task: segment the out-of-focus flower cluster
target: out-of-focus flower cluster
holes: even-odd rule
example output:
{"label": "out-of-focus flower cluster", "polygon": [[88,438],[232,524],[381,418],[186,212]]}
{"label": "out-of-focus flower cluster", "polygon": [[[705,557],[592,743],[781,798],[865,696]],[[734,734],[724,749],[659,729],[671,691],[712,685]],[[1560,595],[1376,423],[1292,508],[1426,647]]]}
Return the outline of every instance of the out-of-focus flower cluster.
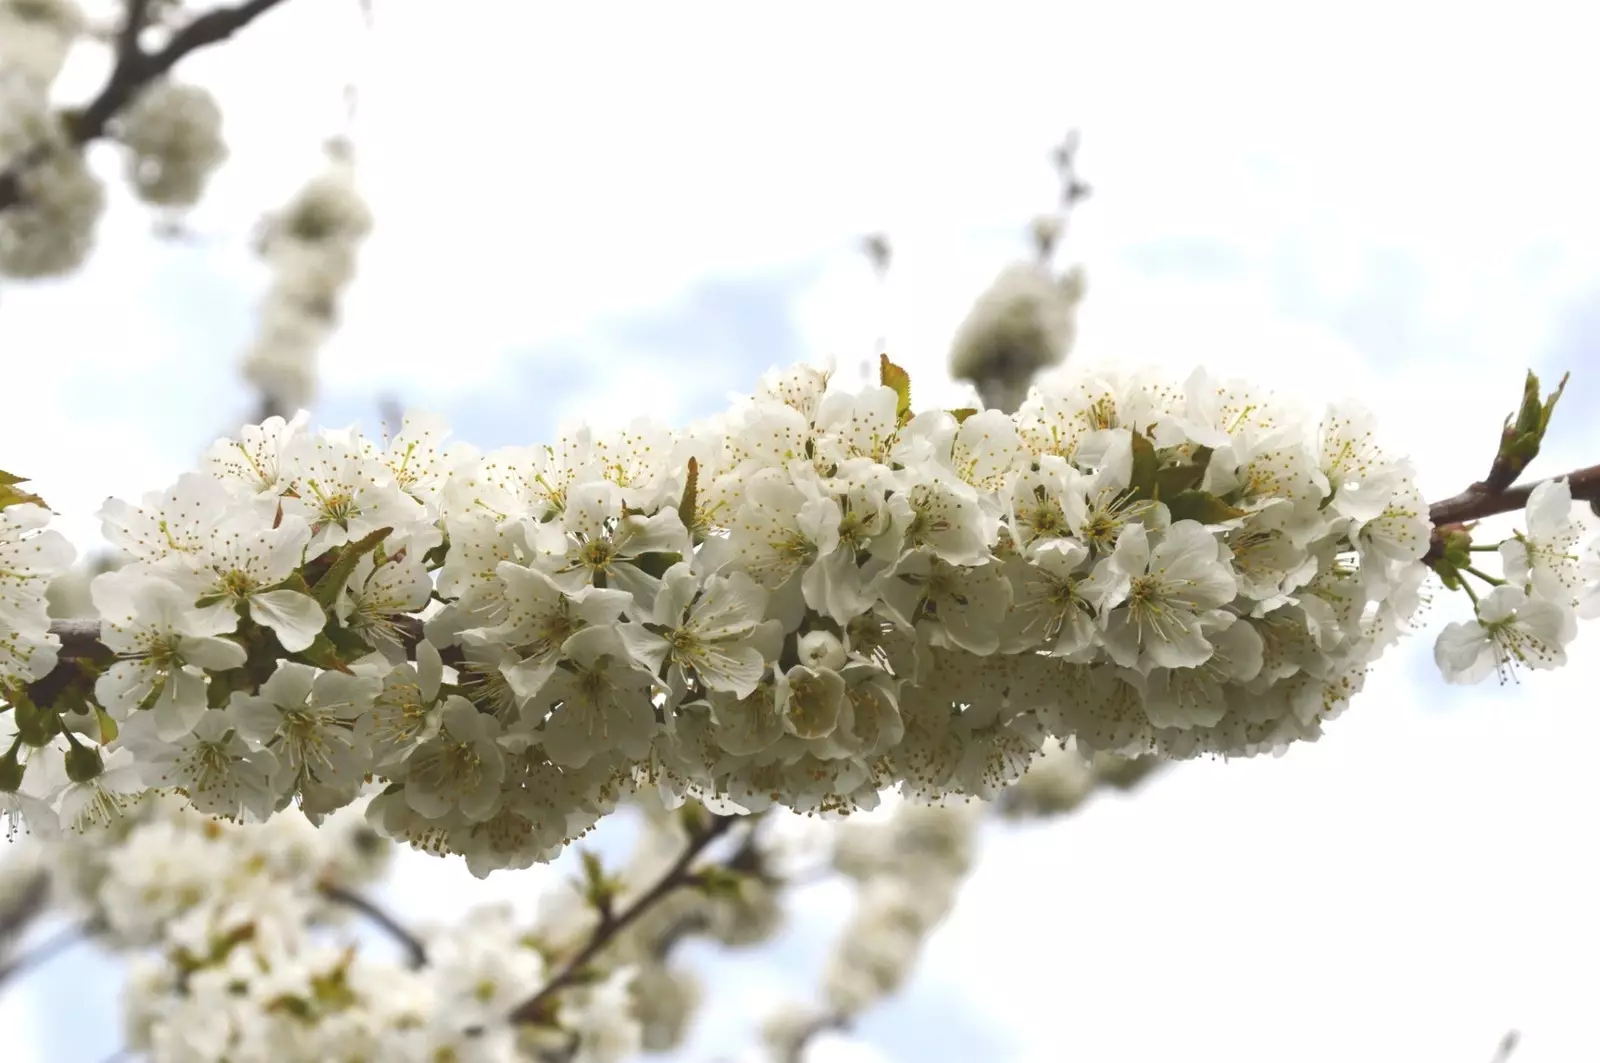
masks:
{"label": "out-of-focus flower cluster", "polygon": [[291,411],[310,404],[315,394],[315,356],[337,325],[341,294],[355,276],[357,252],[372,228],[372,216],[356,189],[350,145],[337,141],[330,144],[328,167],[301,188],[287,206],[264,220],[256,249],[273,274],[271,285],[260,309],[257,337],[243,358],[242,373],[273,410]]}
{"label": "out-of-focus flower cluster", "polygon": [[[885,359],[884,386],[846,393],[810,366],[774,373],[728,413],[678,432],[645,421],[606,435],[575,427],[555,445],[479,453],[447,444],[444,424],[414,417],[388,442],[273,418],[213,447],[203,468],[137,504],[111,500],[102,511],[107,539],[133,560],[90,584],[110,660],[75,656],[43,705],[38,683],[12,682],[11,803],[66,818],[65,794],[110,787],[96,742],[121,753],[142,786],[182,792],[202,812],[253,820],[296,803],[314,821],[352,802],[369,776],[383,784],[366,815],[382,833],[430,851],[464,853],[476,874],[550,858],[638,787],[756,812],[778,804],[813,812],[869,807],[891,786],[914,798],[987,797],[1018,779],[1052,739],[1073,741],[1083,753],[1246,756],[1317,738],[1418,610],[1432,525],[1407,463],[1382,452],[1365,413],[1336,405],[1319,421],[1243,384],[1145,373],[1075,373],[1038,386],[1016,414],[909,410],[909,381]],[[1561,531],[1539,495],[1526,544],[1528,587],[1496,590],[1446,666],[1513,639],[1534,667],[1558,662],[1570,624],[1544,631],[1518,598],[1557,586],[1569,600],[1538,599],[1565,617],[1593,597],[1593,574],[1543,579]],[[30,589],[6,607],[21,618],[16,645],[49,643]]]}
{"label": "out-of-focus flower cluster", "polygon": [[145,88],[119,120],[119,140],[127,147],[126,166],[129,182],[141,200],[156,206],[184,208],[196,205],[212,172],[226,159],[227,151],[221,136],[222,114],[211,92],[201,87],[161,78]]}
{"label": "out-of-focus flower cluster", "polygon": [[126,1049],[156,1063],[196,1063],[220,1059],[276,1061],[355,1059],[515,1061],[525,1059],[536,1041],[558,1037],[574,1061],[605,1063],[631,1055],[640,1031],[628,1008],[628,971],[563,995],[554,1023],[518,1028],[508,1019],[514,1007],[544,985],[554,942],[566,935],[566,909],[553,908],[531,927],[516,925],[506,907],[475,908],[454,924],[422,935],[427,964],[409,965],[355,947],[337,891],[350,891],[378,878],[392,849],[365,824],[359,803],[314,827],[300,815],[279,816],[264,824],[236,825],[197,813],[177,797],[130,799],[112,834],[69,836],[38,848],[31,861],[12,855],[6,865],[47,877],[58,909],[78,920],[103,947],[130,953],[130,976],[124,1001]]}

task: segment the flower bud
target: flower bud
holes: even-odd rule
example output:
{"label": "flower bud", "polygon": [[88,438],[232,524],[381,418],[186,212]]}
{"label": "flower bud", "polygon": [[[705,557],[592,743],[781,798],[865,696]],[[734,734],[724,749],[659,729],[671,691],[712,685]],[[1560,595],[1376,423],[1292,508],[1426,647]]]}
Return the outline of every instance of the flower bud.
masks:
{"label": "flower bud", "polygon": [[823,630],[815,630],[801,635],[798,641],[798,654],[801,662],[810,667],[819,667],[837,670],[846,663],[846,653],[840,640],[830,632]]}
{"label": "flower bud", "polygon": [[97,748],[74,741],[65,756],[65,767],[68,778],[75,783],[83,783],[99,777],[104,771],[103,761]]}
{"label": "flower bud", "polygon": [[29,699],[24,698],[18,700],[13,709],[14,719],[17,729],[17,736],[20,742],[31,747],[41,747],[47,745],[61,729],[59,717],[52,711],[39,707]]}

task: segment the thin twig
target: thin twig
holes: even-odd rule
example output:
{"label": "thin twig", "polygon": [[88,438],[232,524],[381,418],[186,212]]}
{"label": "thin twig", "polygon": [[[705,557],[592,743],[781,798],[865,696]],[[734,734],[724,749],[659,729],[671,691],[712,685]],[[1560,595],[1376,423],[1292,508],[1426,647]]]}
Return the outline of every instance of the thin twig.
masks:
{"label": "thin twig", "polygon": [[335,885],[323,885],[320,889],[321,894],[327,899],[356,911],[387,933],[407,951],[409,968],[418,969],[426,965],[427,959],[426,949],[421,941],[388,912],[366,897],[344,887]]}
{"label": "thin twig", "polygon": [[545,1017],[547,1005],[555,994],[575,982],[591,960],[624,930],[657,903],[695,878],[690,866],[707,847],[743,817],[737,816],[715,816],[702,831],[692,836],[684,850],[657,882],[620,913],[602,921],[592,934],[588,943],[570,960],[534,995],[515,1008],[509,1015],[510,1021],[518,1023],[540,1022]]}
{"label": "thin twig", "polygon": [[[117,57],[107,81],[97,96],[81,111],[73,115],[67,132],[72,143],[80,146],[103,136],[110,121],[129,105],[148,84],[170,71],[182,58],[199,49],[222,41],[285,0],[249,0],[235,5],[213,9],[196,16],[172,35],[166,45],[155,53],[145,53],[137,44],[144,25],[148,0],[129,0],[125,21],[117,36]],[[22,202],[21,173],[32,157],[20,166],[0,175],[0,212]]]}

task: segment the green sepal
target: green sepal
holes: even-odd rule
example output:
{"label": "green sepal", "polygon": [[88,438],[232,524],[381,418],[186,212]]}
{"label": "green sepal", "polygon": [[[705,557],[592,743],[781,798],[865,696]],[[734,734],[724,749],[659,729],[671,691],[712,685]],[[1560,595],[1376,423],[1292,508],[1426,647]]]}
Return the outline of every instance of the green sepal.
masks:
{"label": "green sepal", "polygon": [[979,412],[976,408],[965,408],[953,409],[948,411],[954,418],[958,424],[963,423],[965,420]]}

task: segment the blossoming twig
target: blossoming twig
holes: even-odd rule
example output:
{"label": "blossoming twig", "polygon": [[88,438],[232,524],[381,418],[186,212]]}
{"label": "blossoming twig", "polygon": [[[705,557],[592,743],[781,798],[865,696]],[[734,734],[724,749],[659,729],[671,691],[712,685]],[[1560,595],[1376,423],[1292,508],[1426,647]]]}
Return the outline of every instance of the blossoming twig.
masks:
{"label": "blossoming twig", "polygon": [[555,994],[575,981],[592,958],[620,933],[657,903],[677,889],[694,881],[693,861],[709,846],[744,816],[713,816],[704,829],[692,835],[681,854],[655,884],[620,913],[608,916],[605,912],[587,944],[552,977],[536,994],[515,1008],[510,1015],[511,1022],[537,1022],[545,1015],[546,1005]]}
{"label": "blossoming twig", "polygon": [[[1440,556],[1444,547],[1444,537],[1452,530],[1459,530],[1460,525],[1487,517],[1519,510],[1525,507],[1534,489],[1546,480],[1496,490],[1486,481],[1479,481],[1455,496],[1430,505],[1429,515],[1434,527],[1429,550],[1423,561],[1428,562]],[[1600,502],[1600,464],[1572,471],[1550,479],[1567,479],[1574,501]]]}
{"label": "blossoming twig", "polygon": [[[118,35],[117,56],[111,74],[98,95],[70,121],[69,136],[74,143],[82,145],[103,135],[109,122],[136,98],[144,87],[172,69],[183,57],[201,48],[224,41],[246,25],[285,0],[249,0],[235,5],[216,8],[198,15],[175,33],[163,48],[153,54],[140,49],[137,42],[144,25],[147,0],[130,0],[122,28]],[[0,175],[0,212],[22,202],[21,171],[29,162],[25,159],[22,166]]]}

